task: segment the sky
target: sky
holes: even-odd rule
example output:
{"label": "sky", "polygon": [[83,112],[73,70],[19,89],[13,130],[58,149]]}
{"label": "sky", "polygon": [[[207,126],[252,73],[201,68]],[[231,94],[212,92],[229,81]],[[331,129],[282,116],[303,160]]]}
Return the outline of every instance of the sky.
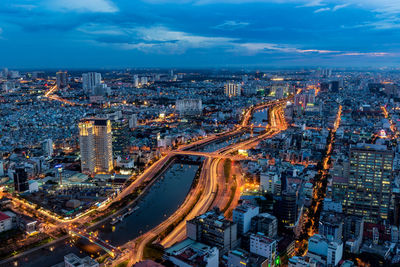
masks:
{"label": "sky", "polygon": [[19,68],[102,68],[125,67],[257,67],[261,66],[276,67],[371,67],[398,66],[400,62],[400,0],[395,0],[0,0],[0,67]]}

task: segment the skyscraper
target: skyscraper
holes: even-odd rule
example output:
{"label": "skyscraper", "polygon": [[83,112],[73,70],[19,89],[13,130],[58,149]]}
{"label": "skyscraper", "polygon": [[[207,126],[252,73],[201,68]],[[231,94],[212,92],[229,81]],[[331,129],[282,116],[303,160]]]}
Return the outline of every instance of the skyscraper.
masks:
{"label": "skyscraper", "polygon": [[89,173],[109,173],[113,168],[112,143],[111,123],[110,120],[97,118],[87,118],[80,121],[79,125],[80,139],[81,165],[82,172]]}
{"label": "skyscraper", "polygon": [[28,190],[29,188],[28,181],[28,177],[27,172],[26,172],[24,167],[17,167],[15,170],[13,177],[14,179],[14,183],[15,191],[19,192],[23,192]]}
{"label": "skyscraper", "polygon": [[277,214],[278,219],[283,225],[291,227],[295,225],[297,217],[297,196],[296,192],[288,190],[286,190],[281,193],[281,196],[276,200],[278,200],[275,206],[274,207],[276,216]]}
{"label": "skyscraper", "polygon": [[84,91],[88,94],[93,94],[94,92],[94,90],[97,85],[101,84],[101,74],[99,73],[94,72],[91,72],[87,73],[83,73],[82,76],[82,87]]}
{"label": "skyscraper", "polygon": [[60,89],[66,88],[68,85],[68,76],[66,71],[60,71],[56,73],[56,76],[57,88]]}
{"label": "skyscraper", "polygon": [[51,139],[47,139],[42,142],[42,150],[46,157],[50,158],[52,156],[53,152],[53,141]]}
{"label": "skyscraper", "polygon": [[363,216],[366,222],[378,223],[379,221],[388,219],[391,193],[392,172],[394,153],[384,145],[368,144],[359,144],[355,147],[350,149],[350,171],[346,196],[343,201],[343,206],[346,213],[350,215],[356,215]]}
{"label": "skyscraper", "polygon": [[231,97],[240,96],[241,94],[241,85],[239,83],[235,83],[229,82],[230,83],[225,83],[224,88],[224,92],[226,96]]}

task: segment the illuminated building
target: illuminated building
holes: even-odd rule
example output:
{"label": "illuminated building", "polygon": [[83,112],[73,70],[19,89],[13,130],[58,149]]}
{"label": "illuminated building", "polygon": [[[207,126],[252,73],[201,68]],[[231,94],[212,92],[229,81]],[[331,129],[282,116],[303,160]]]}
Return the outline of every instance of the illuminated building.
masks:
{"label": "illuminated building", "polygon": [[97,267],[100,265],[96,261],[88,256],[84,257],[85,258],[80,258],[76,255],[72,253],[69,254],[64,256],[64,261],[65,267]]}
{"label": "illuminated building", "polygon": [[82,119],[79,125],[80,141],[81,163],[82,172],[87,173],[105,173],[110,172],[113,168],[112,139],[112,129],[110,120],[95,118]]}
{"label": "illuminated building", "polygon": [[218,266],[219,258],[219,250],[215,247],[211,247],[201,243],[194,241],[190,239],[186,239],[182,241],[165,250],[165,257],[169,260],[176,266],[198,266],[201,261],[201,266]]}
{"label": "illuminated building", "polygon": [[272,263],[275,261],[277,244],[276,240],[271,239],[260,233],[256,233],[258,234],[252,234],[250,237],[250,252],[263,257],[267,258],[268,262],[268,263]]}
{"label": "illuminated building", "polygon": [[29,188],[28,179],[28,175],[24,167],[19,167],[17,168],[16,168],[13,174],[14,183],[15,191],[18,192],[24,192],[28,190]]}
{"label": "illuminated building", "polygon": [[224,88],[224,92],[226,96],[231,97],[240,96],[241,94],[241,85],[239,83],[235,83],[229,82],[230,83],[225,83]]}
{"label": "illuminated building", "polygon": [[65,71],[60,71],[56,73],[56,76],[57,88],[60,89],[66,88],[68,85],[68,79],[67,72]]}
{"label": "illuminated building", "polygon": [[179,99],[181,100],[176,100],[175,108],[177,113],[181,116],[190,116],[201,115],[202,111],[202,100],[200,99]]}
{"label": "illuminated building", "polygon": [[341,259],[343,254],[343,245],[342,241],[333,241],[329,242],[326,238],[318,234],[316,234],[309,238],[308,247],[308,251],[307,256],[315,260],[324,266],[337,266]]}
{"label": "illuminated building", "polygon": [[139,79],[138,75],[134,75],[133,81],[134,83],[134,87],[138,88],[139,86]]}
{"label": "illuminated building", "polygon": [[42,142],[42,149],[44,153],[47,158],[51,158],[51,157],[53,154],[53,141],[51,139],[47,139]]}
{"label": "illuminated building", "polygon": [[388,220],[391,193],[392,171],[394,154],[393,151],[388,150],[386,146],[382,145],[368,144],[360,144],[350,150],[350,171],[346,196],[343,201],[343,207],[345,212],[350,215],[356,215],[363,216],[366,222],[378,223],[382,220]]}
{"label": "illuminated building", "polygon": [[229,267],[241,267],[245,266],[250,265],[250,256],[248,252],[244,250],[240,249],[236,249],[238,250],[233,250],[229,252],[228,256],[228,260],[227,262]]}
{"label": "illuminated building", "polygon": [[264,233],[267,237],[271,238],[275,238],[277,237],[278,227],[278,222],[276,217],[268,213],[262,213],[252,218],[251,225],[251,230],[254,232],[259,232]]}
{"label": "illuminated building", "polygon": [[254,206],[246,203],[243,203],[235,208],[233,211],[233,220],[237,225],[238,235],[242,235],[246,233],[250,230],[252,218],[258,215],[259,213],[259,208],[258,206]]}
{"label": "illuminated building", "polygon": [[94,72],[91,72],[87,73],[83,73],[82,76],[82,87],[84,91],[88,94],[93,94],[96,86],[101,84],[101,74],[99,73]]}
{"label": "illuminated building", "polygon": [[230,250],[236,247],[238,241],[237,238],[237,224],[224,218],[223,214],[218,211],[220,210],[214,210],[206,213],[202,215],[198,216],[191,220],[186,222],[187,237],[193,240],[212,246],[216,246],[220,250],[221,254],[224,254]]}
{"label": "illuminated building", "polygon": [[342,240],[343,228],[343,219],[344,221],[343,215],[339,213],[329,212],[323,212],[320,217],[319,224],[318,233],[323,236],[325,236],[328,240],[333,241],[340,241]]}
{"label": "illuminated building", "polygon": [[275,210],[274,214],[276,214],[278,219],[283,225],[287,226],[292,227],[295,225],[297,217],[297,196],[296,192],[292,191],[284,190],[286,191],[283,191],[280,197],[277,197],[277,202],[274,208]]}

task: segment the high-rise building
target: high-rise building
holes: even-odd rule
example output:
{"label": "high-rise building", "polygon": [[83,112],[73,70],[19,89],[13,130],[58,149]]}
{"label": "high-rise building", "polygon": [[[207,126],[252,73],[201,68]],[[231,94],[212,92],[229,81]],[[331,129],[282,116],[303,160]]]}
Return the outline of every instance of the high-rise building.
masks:
{"label": "high-rise building", "polygon": [[51,139],[47,139],[42,142],[42,150],[44,154],[47,158],[50,158],[53,154],[53,141]]}
{"label": "high-rise building", "polygon": [[67,87],[68,85],[68,75],[66,71],[60,71],[56,73],[56,77],[57,87],[59,89],[63,89]]}
{"label": "high-rise building", "polygon": [[202,100],[200,99],[178,99],[180,100],[176,100],[175,108],[177,113],[181,116],[190,116],[201,115],[202,111]]}
{"label": "high-rise building", "polygon": [[251,219],[259,214],[259,207],[245,203],[243,203],[235,208],[233,211],[233,218],[232,216],[233,222],[237,223],[237,230],[239,235],[242,235],[246,233],[250,230],[251,226]]}
{"label": "high-rise building", "polygon": [[368,144],[357,144],[357,146],[350,149],[350,170],[346,195],[343,201],[343,207],[346,214],[363,216],[366,222],[377,223],[383,220],[387,220],[389,215],[391,192],[391,186],[393,174],[392,172],[393,164],[394,152],[387,149],[386,145]]}
{"label": "high-rise building", "polygon": [[343,241],[331,241],[331,242],[324,237],[318,234],[316,234],[309,238],[307,256],[315,260],[324,266],[337,266],[341,259],[343,254]]}
{"label": "high-rise building", "polygon": [[80,121],[79,125],[80,139],[81,165],[82,172],[89,173],[109,173],[113,168],[112,139],[112,128],[110,120],[97,118],[87,118]]}
{"label": "high-rise building", "polygon": [[267,258],[269,264],[273,265],[275,260],[276,254],[277,244],[276,240],[271,239],[260,233],[256,233],[258,234],[251,234],[250,239],[250,252],[266,258]]}
{"label": "high-rise building", "polygon": [[278,199],[277,203],[274,208],[275,210],[274,214],[275,213],[278,218],[278,219],[283,225],[291,227],[295,225],[297,217],[297,196],[296,192],[287,190],[286,190],[281,193],[281,197],[276,198]]}
{"label": "high-rise building", "polygon": [[237,225],[231,221],[225,219],[222,213],[219,212],[219,210],[214,210],[206,213],[202,215],[198,216],[191,220],[186,222],[187,237],[193,240],[212,246],[216,246],[220,251],[221,255],[236,247],[237,245]]}
{"label": "high-rise building", "polygon": [[28,175],[24,167],[17,167],[14,172],[13,174],[14,184],[15,191],[19,192],[23,192],[28,190],[29,188],[28,179]]}
{"label": "high-rise building", "polygon": [[133,79],[134,85],[137,89],[139,86],[139,79],[138,75],[134,75]]}
{"label": "high-rise building", "polygon": [[275,239],[277,236],[278,226],[278,222],[276,217],[268,213],[262,213],[252,218],[251,225],[251,230],[254,232],[260,232],[264,234],[268,237],[271,238]]}
{"label": "high-rise building", "polygon": [[224,92],[226,96],[231,97],[240,96],[241,94],[241,85],[239,83],[227,82],[229,83],[225,83],[224,88]]}
{"label": "high-rise building", "polygon": [[91,72],[87,73],[83,73],[82,76],[82,87],[84,91],[88,94],[93,94],[94,92],[94,90],[97,85],[101,84],[101,74],[99,73],[94,72]]}
{"label": "high-rise building", "polygon": [[325,237],[330,241],[340,241],[342,240],[343,228],[343,223],[344,219],[343,215],[339,213],[329,212],[322,212],[319,222],[319,229],[318,227],[319,234]]}

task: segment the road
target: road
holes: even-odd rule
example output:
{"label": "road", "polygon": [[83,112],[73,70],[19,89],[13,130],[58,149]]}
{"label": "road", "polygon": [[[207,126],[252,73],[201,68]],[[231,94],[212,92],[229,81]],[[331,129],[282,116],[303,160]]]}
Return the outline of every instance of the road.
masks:
{"label": "road", "polygon": [[[270,137],[277,133],[277,121],[281,121],[283,106],[288,99],[282,99],[260,104],[260,105],[247,109],[244,113],[241,124],[233,130],[225,132],[221,134],[210,136],[187,145],[180,146],[176,151],[169,152],[149,167],[128,186],[121,191],[118,196],[97,209],[99,211],[105,211],[112,204],[123,199],[139,187],[152,180],[157,173],[164,168],[168,161],[178,154],[185,154],[184,150],[188,149],[242,132],[248,128],[253,112],[257,110],[273,106],[270,121],[271,127],[263,134],[240,143],[228,146],[210,154],[200,154],[207,157],[203,166],[204,170],[199,180],[201,187],[197,186],[187,197],[184,204],[169,218],[154,229],[132,242],[129,242],[125,247],[129,248],[129,251],[135,251],[131,258],[136,262],[142,258],[144,246],[154,237],[161,233],[172,223],[184,214],[187,209],[193,206],[193,200],[198,196],[200,188],[202,188],[201,195],[196,204],[186,216],[184,221],[176,226],[174,231],[162,241],[166,246],[174,243],[184,237],[185,221],[207,211],[211,208],[215,198],[226,198],[226,193],[230,194],[229,190],[222,195],[216,195],[219,182],[218,179],[219,176],[218,167],[224,158],[230,158],[237,160],[244,159],[228,155],[231,153],[243,147],[250,147],[262,140]],[[60,218],[56,215],[44,209],[38,209],[33,205],[14,196],[13,201],[26,207],[48,218],[57,222],[57,228],[70,228],[72,223],[76,223],[83,224],[94,219],[89,216],[94,210],[89,210],[83,213],[78,217],[68,219]],[[54,86],[44,95],[50,98],[56,89]],[[110,217],[106,217],[103,221]]]}
{"label": "road", "polygon": [[[163,239],[159,243],[165,247],[168,247],[185,238],[186,234],[186,221],[206,212],[215,206],[222,207],[229,204],[225,214],[229,214],[236,205],[240,197],[242,181],[241,177],[237,177],[237,185],[234,194],[233,201],[229,202],[231,192],[230,188],[224,188],[225,183],[222,179],[221,170],[220,166],[223,161],[230,154],[244,147],[251,147],[259,143],[260,141],[273,136],[286,129],[287,125],[283,115],[284,104],[280,101],[272,109],[270,117],[270,125],[265,133],[261,135],[236,144],[231,145],[214,152],[209,153],[205,152],[200,152],[202,156],[207,157],[204,163],[199,184],[194,190],[197,193],[192,193],[186,198],[185,203],[191,203],[195,201],[199,188],[203,188],[204,190],[196,204],[189,212],[187,216]],[[155,228],[138,238],[135,246],[129,245],[133,249],[128,267],[141,260],[143,256],[143,251],[146,245],[161,233],[178,218],[186,212],[185,208],[190,207],[190,205],[182,205],[173,215]],[[180,151],[172,153],[180,154]],[[187,154],[190,154],[190,150]]]}

